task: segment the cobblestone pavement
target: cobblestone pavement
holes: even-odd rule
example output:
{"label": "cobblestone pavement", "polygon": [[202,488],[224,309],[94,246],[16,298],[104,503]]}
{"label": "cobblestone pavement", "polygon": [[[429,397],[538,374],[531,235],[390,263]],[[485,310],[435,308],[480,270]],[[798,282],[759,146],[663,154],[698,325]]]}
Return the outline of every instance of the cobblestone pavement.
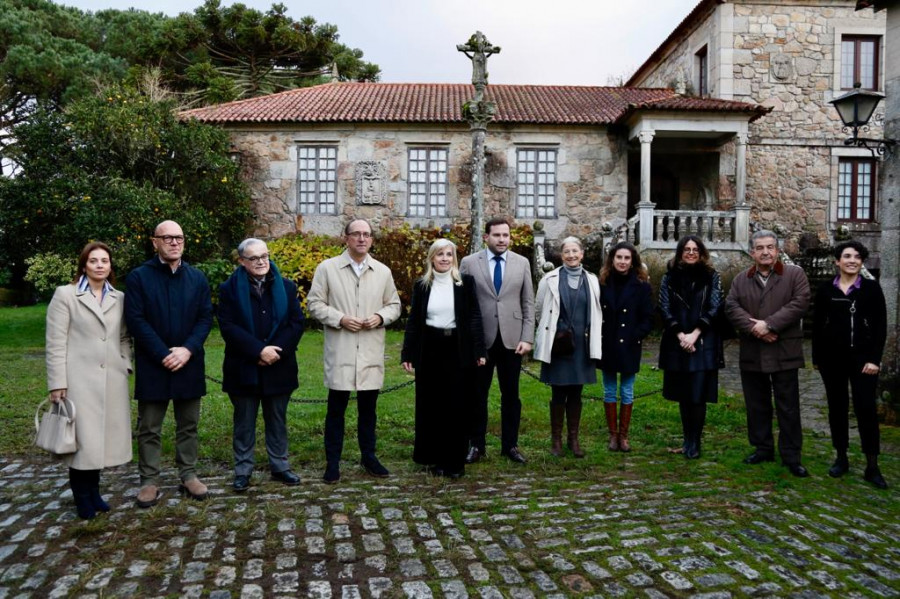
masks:
{"label": "cobblestone pavement", "polygon": [[[114,510],[85,524],[74,516],[65,468],[55,462],[0,458],[0,597],[197,597],[248,599],[267,597],[355,598],[360,597],[528,598],[533,597],[695,597],[705,599],[736,597],[900,597],[900,518],[896,487],[879,493],[852,476],[837,482],[821,474],[799,482],[786,475],[740,490],[722,480],[722,466],[699,463],[692,478],[673,483],[640,480],[641,465],[661,459],[634,452],[621,455],[621,467],[605,473],[586,469],[545,473],[538,464],[489,476],[474,466],[460,482],[448,483],[408,470],[385,480],[371,479],[347,464],[344,481],[332,487],[319,483],[319,471],[300,471],[304,484],[285,488],[257,473],[250,491],[239,496],[230,491],[231,473],[224,467],[205,471],[212,497],[203,503],[178,498],[174,471],[163,472],[169,482],[159,507],[137,511],[133,503],[138,481],[133,465],[104,472],[103,491]],[[816,437],[809,442],[827,455],[828,438]],[[815,491],[799,501],[798,484]],[[888,481],[896,481],[896,460],[891,460]],[[726,373],[723,385],[734,385],[734,373]]]}
{"label": "cobblestone pavement", "polygon": [[[203,503],[179,499],[168,486],[161,505],[146,511],[133,508],[138,479],[131,468],[115,468],[104,475],[104,488],[114,511],[85,524],[75,518],[62,466],[0,460],[0,597],[170,597],[257,598],[274,596],[329,597],[636,597],[900,597],[900,526],[893,489],[880,495],[861,483],[847,486],[847,493],[821,493],[821,500],[799,503],[789,484],[773,484],[737,493],[708,475],[679,484],[692,492],[675,502],[669,485],[646,483],[620,471],[592,479],[585,473],[550,477],[524,471],[481,480],[476,473],[463,483],[446,484],[418,473],[395,476],[386,484],[352,472],[336,487],[314,482],[291,488],[261,479],[243,496],[229,492],[227,473],[209,478],[212,498]],[[825,485],[828,477],[816,477],[801,484]],[[317,480],[315,473],[301,472],[306,481]]]}

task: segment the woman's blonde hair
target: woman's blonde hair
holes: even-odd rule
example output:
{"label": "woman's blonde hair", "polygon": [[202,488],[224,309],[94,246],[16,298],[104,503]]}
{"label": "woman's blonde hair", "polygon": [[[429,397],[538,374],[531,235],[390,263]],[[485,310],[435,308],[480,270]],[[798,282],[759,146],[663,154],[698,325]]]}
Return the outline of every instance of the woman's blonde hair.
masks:
{"label": "woman's blonde hair", "polygon": [[452,279],[458,284],[462,281],[459,269],[456,245],[450,240],[441,238],[434,241],[430,247],[427,255],[425,272],[421,280],[426,287],[430,287],[435,277],[435,272],[433,268],[433,260],[439,251],[447,247],[451,247],[452,257],[452,263],[450,271]]}

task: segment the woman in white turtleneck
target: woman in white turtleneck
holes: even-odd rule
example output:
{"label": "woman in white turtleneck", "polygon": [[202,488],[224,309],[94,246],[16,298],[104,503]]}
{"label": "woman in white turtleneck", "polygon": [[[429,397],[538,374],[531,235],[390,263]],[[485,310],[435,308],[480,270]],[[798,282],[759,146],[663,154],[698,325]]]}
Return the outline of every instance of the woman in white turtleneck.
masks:
{"label": "woman in white turtleneck", "polygon": [[413,458],[415,462],[427,467],[431,474],[455,479],[463,475],[468,442],[467,420],[465,411],[466,399],[473,391],[475,367],[486,364],[486,353],[479,306],[472,276],[460,274],[455,244],[447,239],[439,239],[433,243],[428,252],[425,275],[415,283],[401,358],[403,367],[409,372],[416,371],[415,438]]}
{"label": "woman in white turtleneck", "polygon": [[539,317],[534,352],[535,359],[542,362],[540,380],[550,385],[552,390],[550,409],[551,420],[551,453],[556,456],[562,455],[562,422],[567,421],[568,435],[568,447],[576,457],[585,457],[579,443],[579,430],[582,408],[582,392],[584,384],[596,383],[596,361],[602,358],[601,336],[602,324],[599,281],[595,275],[584,270],[581,264],[584,254],[581,242],[577,237],[567,237],[560,243],[560,252],[564,264],[546,275],[539,283],[536,299],[536,313]]}

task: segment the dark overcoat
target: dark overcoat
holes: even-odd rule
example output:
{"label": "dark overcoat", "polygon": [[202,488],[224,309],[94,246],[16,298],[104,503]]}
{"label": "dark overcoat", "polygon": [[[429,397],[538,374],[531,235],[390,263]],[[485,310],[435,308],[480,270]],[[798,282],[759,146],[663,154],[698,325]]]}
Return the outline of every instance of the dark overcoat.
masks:
{"label": "dark overcoat", "polygon": [[[249,288],[244,288],[249,297],[249,314],[243,314],[236,277],[247,277],[242,266],[226,281],[220,285],[217,315],[220,329],[225,345],[225,354],[223,364],[223,391],[238,396],[265,396],[289,394],[298,387],[298,371],[296,351],[304,330],[304,318],[298,300],[297,285],[270,270],[261,298]],[[272,285],[282,285],[287,301],[285,314],[275,329]],[[280,359],[270,365],[259,365],[260,354],[265,346],[276,346],[282,348]],[[252,314],[252,322],[247,321]]]}
{"label": "dark overcoat", "polygon": [[860,278],[860,288],[852,288],[846,296],[832,281],[824,282],[818,290],[814,305],[814,315],[812,353],[812,361],[814,365],[827,368],[832,363],[850,361],[859,372],[866,363],[880,365],[886,340],[887,325],[886,320],[886,302],[880,286],[876,281]]}
{"label": "dark overcoat", "polygon": [[[807,277],[801,268],[793,265],[786,265],[779,261],[775,265],[765,286],[758,278],[755,265],[735,277],[725,303],[726,315],[740,335],[740,368],[749,372],[772,373],[804,367],[802,320],[808,309],[810,301],[810,291]],[[753,336],[751,332],[754,323],[751,319],[764,320],[771,331],[777,334],[777,342],[768,343]]]}
{"label": "dark overcoat", "polygon": [[650,333],[653,327],[653,315],[652,292],[650,283],[639,280],[634,272],[629,272],[623,285],[614,285],[612,279],[616,274],[611,273],[606,282],[601,285],[600,301],[603,318],[602,335],[602,359],[598,366],[602,371],[629,374],[637,373],[640,369],[644,338]]}
{"label": "dark overcoat", "polygon": [[[135,400],[160,401],[200,398],[206,393],[204,350],[203,345],[211,329],[213,319],[210,291],[205,274],[183,261],[175,272],[155,256],[129,274],[126,280],[125,315],[128,330],[133,337],[136,370]],[[191,353],[191,357],[181,369],[173,373],[162,365],[163,359],[169,354],[172,347],[186,347]]]}
{"label": "dark overcoat", "polygon": [[[475,367],[478,359],[487,356],[480,307],[475,290],[475,279],[470,275],[462,274],[462,285],[454,285],[454,307],[457,335],[459,364],[463,367]],[[407,322],[400,362],[409,362],[416,368],[421,363],[423,354],[428,349],[424,347],[424,331],[431,288],[420,281],[416,281],[413,290],[410,313]]]}
{"label": "dark overcoat", "polygon": [[[724,366],[722,341],[715,325],[724,300],[720,277],[715,271],[710,271],[701,265],[690,267],[671,267],[661,280],[658,305],[664,326],[659,353],[659,369],[681,372],[695,372],[718,369]],[[678,340],[678,333],[689,333],[699,327],[701,334],[694,346],[696,351],[690,353],[683,350]]]}

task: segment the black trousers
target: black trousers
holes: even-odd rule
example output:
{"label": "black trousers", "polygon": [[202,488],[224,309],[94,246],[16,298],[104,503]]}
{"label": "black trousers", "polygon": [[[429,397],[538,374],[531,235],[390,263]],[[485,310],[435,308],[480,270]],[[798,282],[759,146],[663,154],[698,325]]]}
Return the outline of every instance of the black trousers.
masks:
{"label": "black trousers", "polygon": [[848,389],[852,390],[853,409],[856,416],[863,453],[877,456],[880,452],[880,433],[878,423],[876,399],[878,376],[863,374],[860,367],[856,366],[854,360],[843,363],[825,364],[820,365],[819,371],[826,390],[828,407],[828,415],[833,447],[839,451],[846,451],[849,447],[849,410],[850,396]]}
{"label": "black trousers", "polygon": [[415,433],[413,460],[418,464],[433,465],[449,474],[463,474],[468,441],[466,398],[472,396],[472,380],[474,376],[474,364],[460,364],[457,333],[425,326],[424,331],[424,342],[428,350],[423,352],[422,361],[416,366]]}
{"label": "black trousers", "polygon": [[741,370],[741,381],[746,405],[749,443],[759,452],[774,455],[774,447],[772,427],[773,406],[772,401],[774,394],[774,403],[779,427],[778,448],[783,464],[795,464],[801,462],[802,434],[799,400],[799,384],[797,368],[773,373],[752,372]]}
{"label": "black trousers", "polygon": [[[329,389],[328,402],[325,424],[324,440],[326,459],[329,464],[338,464],[341,458],[343,446],[345,427],[345,413],[351,392]],[[363,460],[374,457],[376,444],[376,402],[380,390],[371,390],[357,391],[357,408],[358,412],[357,435],[361,456]]]}
{"label": "black trousers", "polygon": [[504,453],[518,445],[518,434],[521,415],[521,403],[519,395],[519,379],[522,357],[504,346],[499,334],[489,351],[486,365],[476,369],[476,391],[473,398],[473,405],[470,411],[472,419],[469,438],[470,445],[484,452],[486,440],[488,416],[488,398],[495,367],[501,394],[501,449]]}

